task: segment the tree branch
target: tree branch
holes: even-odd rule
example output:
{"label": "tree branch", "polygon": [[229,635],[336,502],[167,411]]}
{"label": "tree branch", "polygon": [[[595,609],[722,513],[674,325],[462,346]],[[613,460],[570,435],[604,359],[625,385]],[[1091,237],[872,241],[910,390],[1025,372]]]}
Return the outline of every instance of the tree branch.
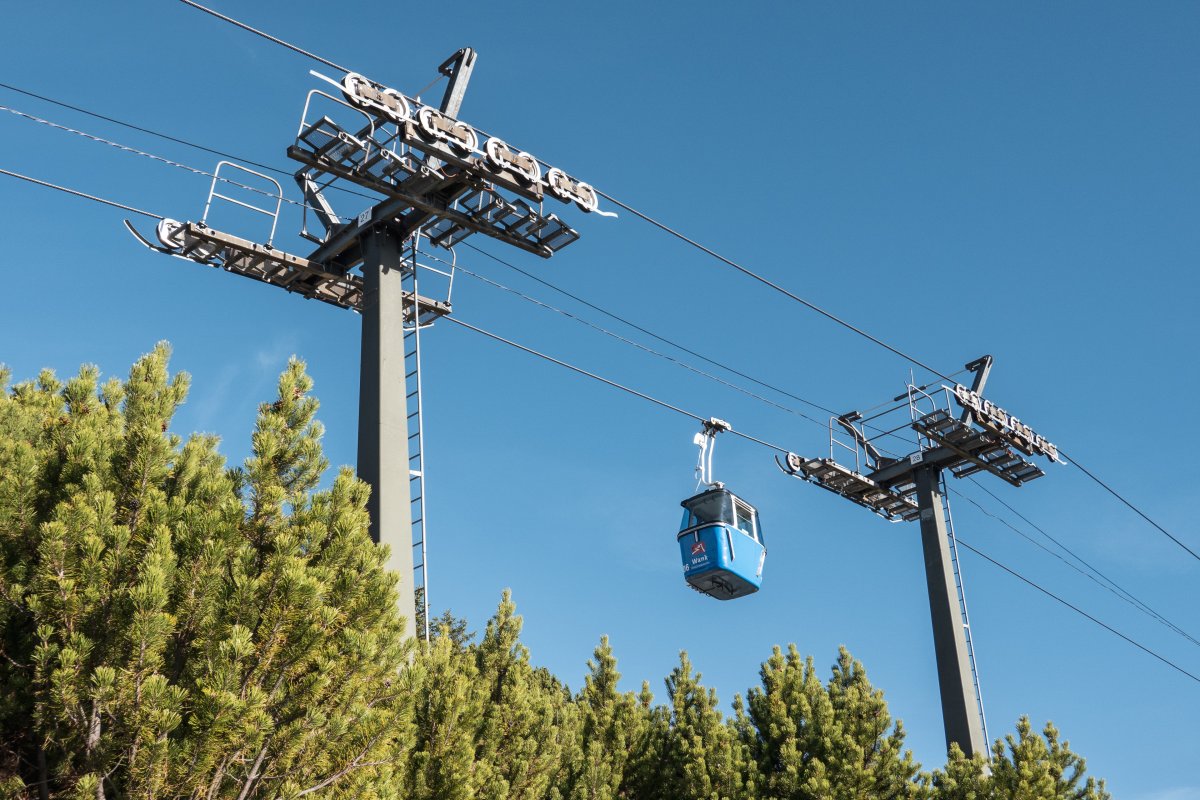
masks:
{"label": "tree branch", "polygon": [[388,761],[359,762],[368,753],[378,740],[382,732],[375,735],[355,758],[345,768],[317,784],[298,793],[295,797],[301,797],[320,790],[330,785],[355,769],[386,764]]}
{"label": "tree branch", "polygon": [[257,756],[249,774],[245,780],[243,788],[239,794],[237,800],[246,800],[251,789],[256,783],[260,769],[268,750],[271,741],[271,737],[267,736]]}

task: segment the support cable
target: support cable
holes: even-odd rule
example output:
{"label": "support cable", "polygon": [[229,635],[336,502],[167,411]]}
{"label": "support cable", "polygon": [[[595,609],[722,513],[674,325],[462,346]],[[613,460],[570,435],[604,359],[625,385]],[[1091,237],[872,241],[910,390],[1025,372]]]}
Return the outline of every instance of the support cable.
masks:
{"label": "support cable", "polygon": [[[649,336],[654,339],[700,359],[712,365],[823,412],[836,416],[838,412],[742,372],[653,332],[629,320],[590,302],[503,259],[468,242],[463,242],[462,245],[540,284],[606,316]],[[820,423],[822,427],[826,427],[826,423]]]}
{"label": "support cable", "polygon": [[[241,29],[254,34],[294,52],[307,57],[317,62],[330,67],[343,73],[352,73],[350,69],[256,28],[191,0],[179,0],[185,4],[235,26]],[[434,86],[444,76],[440,75],[413,97],[417,97]]]}
{"label": "support cable", "polygon": [[957,543],[1030,586],[1069,608],[1122,639],[1195,681],[1200,683],[1200,677],[1188,671],[1154,651],[1125,635],[1033,581],[980,551],[958,537]]}
{"label": "support cable", "polygon": [[783,405],[728,381],[718,376],[699,369],[670,355],[653,349],[589,321],[570,312],[547,303],[463,267],[461,263],[455,265],[423,250],[422,255],[446,265],[451,266],[456,270],[500,290],[507,292],[541,308],[555,312],[625,344],[675,364],[696,374],[735,390],[784,412],[794,414],[824,429],[825,424],[795,409]]}
{"label": "support cable", "polygon": [[185,4],[263,38],[346,74],[352,71],[320,56],[310,52],[242,22],[211,9],[191,0],[180,0]]}
{"label": "support cable", "polygon": [[1039,533],[1090,571],[1086,572],[1027,535],[1005,520],[985,508],[974,499],[960,492],[959,496],[976,506],[984,514],[1000,522],[1031,542],[1106,589],[1168,627],[1194,644],[1200,645],[1200,640],[1188,633],[1113,580],[1035,523],[1030,520],[973,477],[967,477],[971,482]]}
{"label": "support cable", "polygon": [[[839,416],[838,412],[736,369],[656,333],[562,288],[496,255],[465,241],[460,244],[554,291],[648,336],[732,374],[833,416]],[[783,406],[736,385],[677,361],[683,366],[778,408],[788,411],[816,424],[823,429],[828,430],[828,423],[816,420],[795,409]],[[882,436],[889,435],[911,445],[906,438],[899,436],[893,431],[885,431],[877,426],[865,425],[876,433],[872,438],[873,442]],[[900,455],[881,448],[885,454],[896,456]],[[640,349],[649,349],[638,343],[631,343]],[[951,374],[951,378],[967,370],[960,370]],[[533,303],[544,305],[541,301],[530,298]],[[573,316],[559,309],[553,309],[569,316]],[[663,355],[666,359],[676,361],[671,356]],[[589,322],[583,323],[593,327],[598,327]]]}
{"label": "support cable", "polygon": [[0,81],[0,87],[57,106],[126,128],[222,157],[238,161],[289,176],[293,174],[278,168],[208,147],[115,118],[95,112],[5,83]]}
{"label": "support cable", "polygon": [[[1002,524],[1033,545],[1095,583],[1099,586],[1184,638],[1194,644],[1200,645],[1200,641],[1119,586],[1099,573],[1094,575],[1086,571],[1036,540],[1006,520],[991,512],[973,498],[961,492],[953,492],[956,496],[975,506],[980,512]],[[1108,585],[1100,580],[1097,575],[1113,585]],[[1091,569],[1095,569],[1087,565]]]}
{"label": "support cable", "polygon": [[78,197],[127,211],[158,220],[163,220],[163,216],[159,215],[117,202],[58,185],[27,176],[0,168],[0,173],[12,177]]}
{"label": "support cable", "polygon": [[[296,172],[287,170],[220,150],[106,115],[5,83],[0,82],[0,87],[57,106],[116,125],[240,163],[254,166],[288,178],[293,178]],[[323,186],[350,195],[377,202],[378,197],[338,185],[330,186]]]}
{"label": "support cable", "polygon": [[305,208],[304,204],[262,189],[218,176],[213,173],[134,148],[111,140],[38,117],[4,105],[0,105],[0,110],[30,121],[79,136],[95,142],[110,146],[127,153],[139,156],[195,174],[215,179],[220,182],[272,198],[281,200],[286,203]]}
{"label": "support cable", "polygon": [[826,310],[734,261],[724,256],[655,219],[599,190],[595,190],[598,195],[665,232],[720,261],[758,282],[797,302],[908,361],[945,380],[951,380],[947,375]]}
{"label": "support cable", "polygon": [[1200,555],[1170,533],[1146,514],[1086,468],[1082,464],[1060,448],[1059,453],[1070,463],[1136,513],[1146,521],[1165,535],[1199,561]]}
{"label": "support cable", "polygon": [[[470,324],[454,316],[448,316],[441,318],[486,337],[505,344],[585,376],[702,423],[707,422],[709,418],[690,412],[664,401],[566,362]],[[780,453],[787,454],[787,449],[736,430],[729,430],[728,433],[764,446]]]}

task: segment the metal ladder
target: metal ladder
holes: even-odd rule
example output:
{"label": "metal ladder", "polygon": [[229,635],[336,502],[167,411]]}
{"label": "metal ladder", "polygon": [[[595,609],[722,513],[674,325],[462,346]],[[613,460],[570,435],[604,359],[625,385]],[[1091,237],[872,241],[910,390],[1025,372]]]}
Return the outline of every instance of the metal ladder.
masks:
{"label": "metal ladder", "polygon": [[420,309],[416,307],[418,292],[416,244],[414,239],[412,259],[402,274],[402,287],[414,306],[406,309],[405,318],[412,321],[404,325],[403,345],[404,351],[405,385],[410,389],[406,396],[407,426],[410,484],[410,507],[412,524],[413,570],[416,617],[413,630],[428,642],[430,634],[425,493],[423,450],[422,397],[421,380]]}
{"label": "metal ladder", "polygon": [[947,533],[952,566],[960,612],[965,638],[970,669],[978,706],[977,708],[984,737],[985,747],[990,747],[990,740],[988,732],[978,668],[975,654],[967,604],[961,572],[953,521],[950,506],[948,489],[944,474],[941,477],[941,495],[943,508],[947,522]]}

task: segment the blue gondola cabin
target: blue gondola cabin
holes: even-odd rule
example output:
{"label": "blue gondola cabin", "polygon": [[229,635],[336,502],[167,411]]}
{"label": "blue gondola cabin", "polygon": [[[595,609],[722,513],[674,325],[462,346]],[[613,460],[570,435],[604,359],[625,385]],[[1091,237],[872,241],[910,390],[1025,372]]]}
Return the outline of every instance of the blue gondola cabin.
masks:
{"label": "blue gondola cabin", "polygon": [[680,530],[677,536],[686,582],[699,592],[721,600],[735,599],[759,591],[766,552],[756,508],[719,486],[683,501],[684,512]]}

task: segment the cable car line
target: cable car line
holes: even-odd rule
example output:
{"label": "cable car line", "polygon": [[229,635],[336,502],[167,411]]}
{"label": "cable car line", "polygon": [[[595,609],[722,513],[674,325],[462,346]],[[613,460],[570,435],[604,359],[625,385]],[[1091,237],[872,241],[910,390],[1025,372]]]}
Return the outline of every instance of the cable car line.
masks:
{"label": "cable car line", "polygon": [[1200,684],[1200,678],[1154,651],[1125,635],[1033,581],[980,551],[958,537],[957,543],[1013,576],[1069,608],[1162,662],[1168,665]]}
{"label": "cable car line", "polygon": [[[1166,624],[1173,629],[1190,640],[1195,641],[1193,637],[1172,623],[1160,614],[1143,602],[1139,600],[1102,573],[1097,570],[1060,542],[1052,537],[1047,533],[1022,515],[1006,503],[984,487],[983,488],[987,493],[1011,511],[1019,516],[1027,523],[1031,525],[1057,545],[1069,553],[1078,560],[1099,575],[1106,581],[1129,598],[1130,601],[1144,608],[1148,614]],[[0,173],[24,180],[44,187],[53,189],[82,198],[87,199],[134,213],[152,218],[161,220],[162,216],[149,212],[124,204],[119,203],[72,189],[47,182],[9,171],[0,169]],[[611,317],[640,330],[645,330],[622,318],[572,294],[519,268],[491,254],[472,246],[472,249],[497,261],[506,266],[508,266],[516,271],[533,279],[570,297]],[[980,508],[986,514],[1003,522],[1015,531],[1021,534],[1021,532],[1005,520],[988,511],[981,506],[972,498],[962,495],[970,502]],[[807,420],[812,421],[816,424],[820,425],[820,423],[815,421],[799,412],[791,409],[785,409],[796,413]],[[675,346],[679,346],[648,331],[646,331],[650,335]],[[546,305],[529,297],[528,299],[541,305]],[[740,387],[732,386],[742,391],[747,391]],[[625,339],[616,335],[617,334],[611,334],[623,340]],[[724,366],[716,362],[710,362],[720,366]],[[643,346],[630,342],[640,348]],[[679,348],[689,352],[693,352],[681,347]],[[746,392],[752,396],[758,397],[752,393]],[[773,402],[762,398],[769,403]],[[672,361],[669,356],[664,356]],[[572,316],[565,312],[559,312]],[[592,323],[584,323],[590,326]],[[705,358],[698,354],[698,357]],[[816,404],[809,403],[811,406]],[[716,380],[721,381],[718,377]],[[702,372],[699,374],[707,374]],[[734,370],[729,371],[736,372]],[[780,390],[783,393],[788,394]]]}
{"label": "cable car line", "polygon": [[[703,423],[705,419],[697,415],[605,378],[464,322],[452,315],[443,318],[480,334],[561,366]],[[1155,652],[1124,635],[1010,568],[984,554],[958,538],[958,543],[997,566],[1092,621],[1121,638],[1195,680],[1200,679]],[[131,206],[0,168],[0,173],[12,177],[74,196],[155,219],[162,220],[162,216]],[[731,434],[781,452],[786,452],[783,448],[747,434],[731,430]]]}
{"label": "cable car line", "polygon": [[[951,377],[846,321],[828,311],[713,250],[646,214],[600,190],[595,190],[598,195],[667,233],[716,259],[764,285],[784,295],[917,366],[949,382]],[[295,52],[345,73],[351,70],[251,26],[201,5],[193,0],[179,0],[186,4]],[[1185,545],[1125,498],[1084,467],[1068,457],[1071,462],[1093,480],[1200,561],[1200,555]]]}
{"label": "cable car line", "polygon": [[1122,600],[1192,643],[1200,646],[1200,641],[1119,587],[1108,586],[1096,577],[1034,539],[1008,521],[990,511],[973,498],[959,491],[954,491],[955,495],[975,506],[980,512],[1004,525],[1033,545],[1037,547]]}
{"label": "cable car line", "polygon": [[16,178],[41,186],[63,192],[70,195],[89,200],[158,220],[165,219],[162,216],[114,201],[41,180],[0,168],[0,174]]}
{"label": "cable car line", "polygon": [[[672,342],[557,287],[487,252],[466,243],[471,248],[594,309],[658,339],[748,379],[831,414],[836,414],[831,410],[725,366],[691,350]],[[4,83],[0,83],[5,88],[98,118],[204,151],[260,166],[283,175],[291,175],[286,171],[129,123],[56,100]],[[211,173],[82,131],[4,106],[0,106],[4,110],[26,119],[64,131],[206,177],[216,177]],[[1200,556],[1103,481],[1073,459],[1068,459],[1072,464],[1173,541],[1200,561]],[[223,178],[217,178],[222,182],[268,196],[276,196],[257,188]],[[635,210],[624,206],[634,213],[690,242],[688,239]],[[301,207],[306,205],[283,197],[284,202]],[[702,249],[723,260],[728,260],[697,244]],[[948,381],[952,377],[931,370]],[[370,199],[375,199],[358,192],[349,192]],[[612,198],[608,198],[619,205],[624,205]]]}
{"label": "cable car line", "polygon": [[[952,378],[932,368],[822,309],[676,231],[641,212],[597,189],[598,195],[623,208],[653,225],[784,294],[878,344],[886,349],[948,381]],[[1060,447],[1060,452],[1074,466],[1198,560],[1200,555],[1185,544],[1152,519],[1147,514],[1078,462],[1068,457]],[[189,0],[180,0],[184,3],[326,65],[343,72],[348,70],[319,56]],[[215,154],[233,157],[221,152],[184,140],[127,123],[5,84],[0,84],[6,88],[121,125]],[[251,160],[238,159],[286,175],[292,174]],[[376,199],[367,195],[340,187],[332,187],[342,191],[370,199]],[[768,387],[823,410],[828,410],[773,387]],[[662,338],[630,323],[626,323],[656,338]],[[754,378],[734,372],[761,385],[766,385]],[[707,361],[707,358],[684,348],[680,348]],[[492,255],[480,250],[484,254],[515,268]],[[609,313],[597,308],[602,313]]]}
{"label": "cable car line", "polygon": [[[648,330],[532,274],[495,255],[476,247],[468,242],[462,244],[513,270],[595,310],[654,338],[746,379],[803,403],[835,416],[837,412],[732,368]],[[276,167],[127,122],[14,86],[0,81],[0,87],[99,119],[215,155],[254,165],[281,175],[290,177],[292,173]],[[214,177],[211,173],[124,145],[7,107],[0,107],[16,115],[105,144],[207,177]],[[1151,519],[1147,515],[1077,462],[1070,458],[1071,463],[1158,529],[1195,557],[1200,558],[1196,553]],[[255,187],[251,187],[221,177],[220,181],[263,194],[274,196]],[[375,200],[372,196],[338,186],[332,188],[360,197]],[[303,203],[283,198],[289,204],[304,207]],[[962,371],[946,376],[939,376],[949,380]],[[62,187],[54,187],[70,193],[75,193]],[[136,209],[129,208],[132,212],[146,214]],[[811,419],[797,411],[793,411],[806,419]],[[34,179],[29,180],[50,186]],[[91,198],[88,194],[78,195]],[[630,209],[634,214],[643,215]]]}

